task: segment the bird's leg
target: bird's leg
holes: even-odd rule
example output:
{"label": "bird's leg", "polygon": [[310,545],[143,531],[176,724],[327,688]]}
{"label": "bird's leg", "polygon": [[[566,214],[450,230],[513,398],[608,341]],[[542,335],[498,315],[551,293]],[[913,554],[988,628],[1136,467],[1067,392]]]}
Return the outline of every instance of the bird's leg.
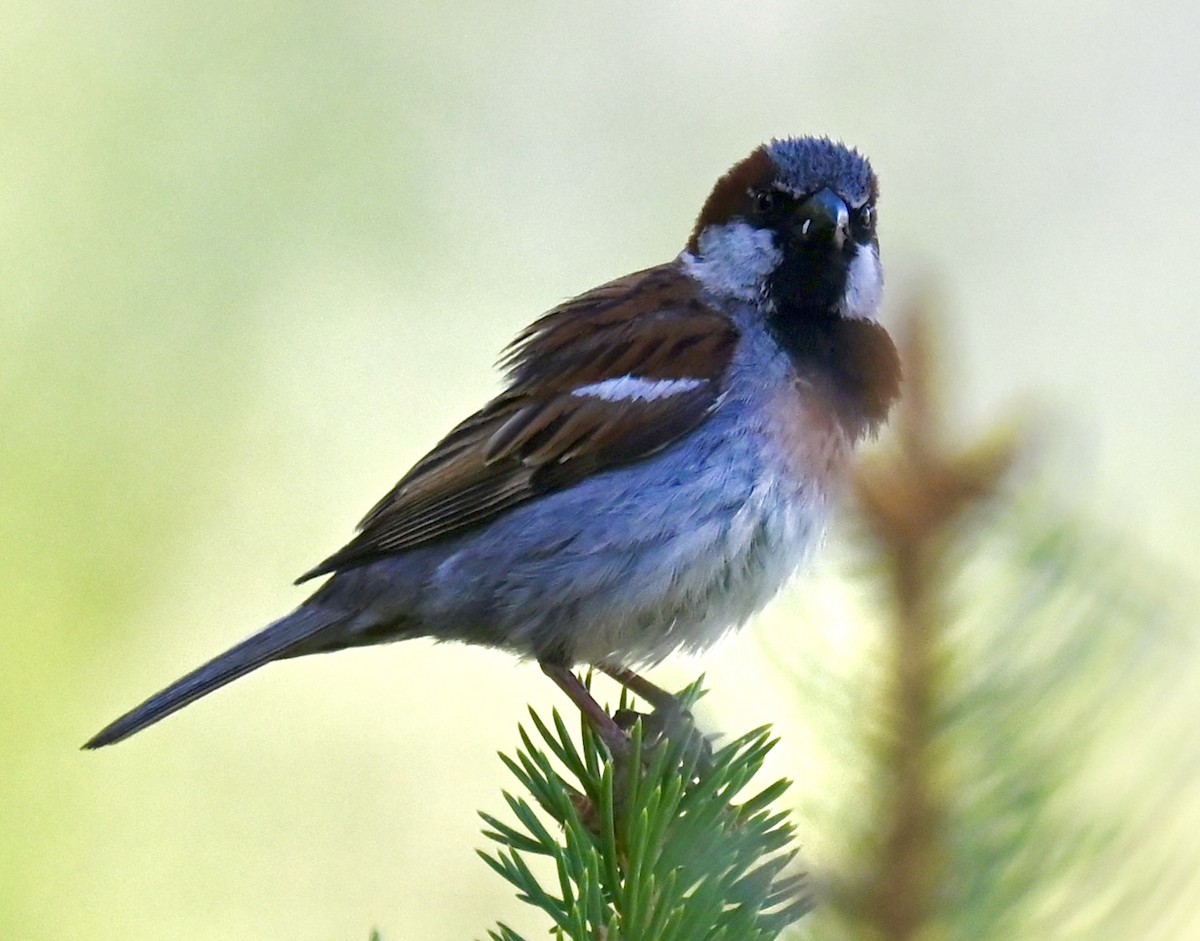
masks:
{"label": "bird's leg", "polygon": [[599,668],[603,672],[659,710],[682,709],[676,696],[627,668],[602,664]]}
{"label": "bird's leg", "polygon": [[568,667],[548,661],[539,661],[542,670],[561,688],[580,710],[585,719],[608,749],[615,763],[622,764],[629,757],[630,741],[626,733],[593,697],[588,689]]}
{"label": "bird's leg", "polygon": [[569,697],[612,755],[617,778],[618,791],[624,791],[622,783],[627,773],[631,747],[628,731],[640,718],[647,736],[642,749],[650,748],[664,739],[684,742],[686,752],[694,754],[698,772],[711,767],[712,749],[709,740],[695,726],[692,715],[676,696],[626,668],[600,664],[599,669],[654,707],[652,713],[644,714],[629,710],[619,710],[615,716],[609,715],[575,674],[567,666],[549,661],[538,661],[541,668]]}
{"label": "bird's leg", "polygon": [[654,738],[668,738],[684,742],[688,751],[694,751],[697,759],[697,768],[701,770],[712,766],[712,748],[709,739],[696,728],[693,716],[677,696],[651,682],[628,668],[603,664],[598,667],[606,674],[654,707],[653,712],[648,715],[629,710],[619,710],[611,720],[619,727],[627,729],[640,718],[645,730]]}

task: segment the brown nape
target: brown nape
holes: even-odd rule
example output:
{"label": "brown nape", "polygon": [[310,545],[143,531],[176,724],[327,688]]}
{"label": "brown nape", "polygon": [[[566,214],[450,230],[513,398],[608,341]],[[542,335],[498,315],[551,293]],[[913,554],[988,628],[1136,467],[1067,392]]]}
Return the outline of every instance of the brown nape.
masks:
{"label": "brown nape", "polygon": [[776,168],[765,147],[760,147],[734,166],[718,180],[700,212],[686,248],[691,253],[697,252],[700,233],[710,225],[724,223],[735,217],[746,214],[750,208],[750,191],[767,186],[776,175]]}

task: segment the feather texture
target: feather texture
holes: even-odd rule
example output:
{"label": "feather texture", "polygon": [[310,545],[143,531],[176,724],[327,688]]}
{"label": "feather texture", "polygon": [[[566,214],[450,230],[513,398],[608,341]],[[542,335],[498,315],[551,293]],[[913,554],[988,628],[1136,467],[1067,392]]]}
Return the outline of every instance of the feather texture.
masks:
{"label": "feather texture", "polygon": [[573,485],[596,473],[650,456],[696,427],[718,403],[739,332],[729,318],[702,301],[697,283],[675,261],[616,280],[561,304],[526,329],[508,348],[503,361],[509,384],[504,392],[453,430],[367,514],[352,542],[301,577],[301,581],[413,548],[479,526],[535,496]]}

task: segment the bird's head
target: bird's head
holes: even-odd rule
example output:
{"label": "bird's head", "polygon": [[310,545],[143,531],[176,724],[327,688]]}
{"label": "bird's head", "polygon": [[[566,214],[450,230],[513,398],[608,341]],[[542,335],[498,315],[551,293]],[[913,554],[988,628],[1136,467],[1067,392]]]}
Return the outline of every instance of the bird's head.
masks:
{"label": "bird's head", "polygon": [[839,318],[875,320],[882,293],[882,273],[876,229],[877,181],[867,160],[853,149],[825,138],[806,137],[775,140],[758,148],[720,178],[705,203],[682,257],[689,273],[713,293],[761,303],[768,311],[787,318]]}

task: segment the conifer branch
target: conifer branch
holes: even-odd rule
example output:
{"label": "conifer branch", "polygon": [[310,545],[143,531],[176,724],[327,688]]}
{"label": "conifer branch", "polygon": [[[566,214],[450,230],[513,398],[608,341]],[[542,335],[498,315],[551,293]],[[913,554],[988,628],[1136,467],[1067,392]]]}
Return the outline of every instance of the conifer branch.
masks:
{"label": "conifer branch", "polygon": [[[804,878],[790,867],[796,855],[791,822],[775,805],[789,785],[782,780],[744,796],[776,741],[766,727],[752,730],[718,749],[710,758],[685,735],[648,743],[640,721],[633,726],[630,767],[643,769],[623,776],[589,726],[573,737],[556,710],[548,723],[531,710],[532,733],[522,726],[516,757],[500,756],[531,800],[507,792],[503,795],[514,823],[483,812],[486,836],[499,846],[494,852],[479,852],[486,863],[517,890],[518,897],[549,916],[556,939],[593,941],[768,941],[805,913],[810,905]],[[491,941],[526,941],[511,926],[500,924],[488,934]],[[686,705],[701,695],[698,683],[679,694]]]}

